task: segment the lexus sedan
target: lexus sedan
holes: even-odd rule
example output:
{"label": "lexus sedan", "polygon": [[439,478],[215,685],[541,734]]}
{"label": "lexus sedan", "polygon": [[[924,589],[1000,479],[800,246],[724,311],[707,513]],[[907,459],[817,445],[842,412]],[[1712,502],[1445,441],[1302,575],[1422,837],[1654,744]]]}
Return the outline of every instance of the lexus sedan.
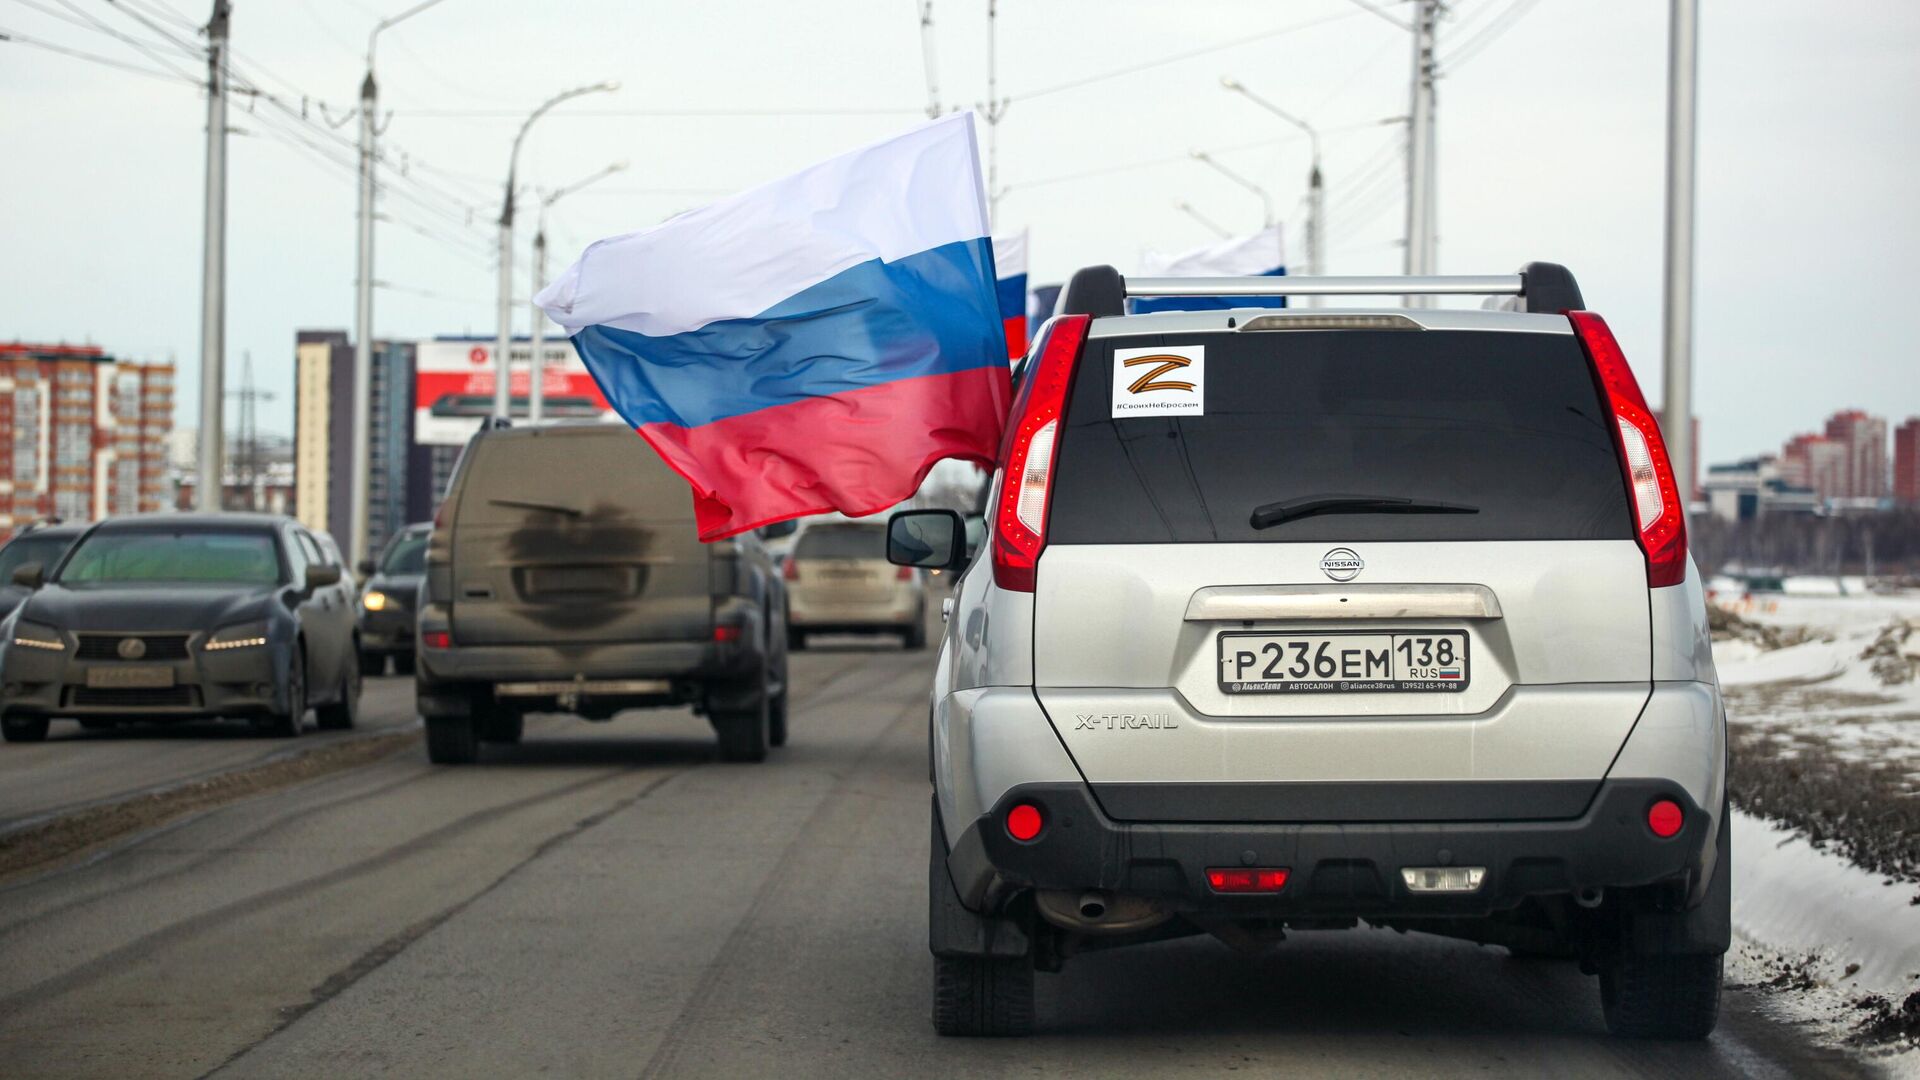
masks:
{"label": "lexus sedan", "polygon": [[39,741],[55,718],[72,718],[91,728],[132,720],[160,721],[219,717],[244,718],[262,735],[298,736],[311,706],[323,729],[353,726],[360,690],[352,585],[345,581],[336,547],[286,517],[245,514],[201,515],[164,514],[113,518],[90,527],[57,563],[20,565],[11,580],[30,595],[0,625],[0,733],[9,742]]}

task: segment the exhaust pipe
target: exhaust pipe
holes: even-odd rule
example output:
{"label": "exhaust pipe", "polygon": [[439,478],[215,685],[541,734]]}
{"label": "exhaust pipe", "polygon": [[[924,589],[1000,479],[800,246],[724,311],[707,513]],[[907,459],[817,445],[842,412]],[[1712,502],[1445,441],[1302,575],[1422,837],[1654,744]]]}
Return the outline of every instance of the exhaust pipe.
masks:
{"label": "exhaust pipe", "polygon": [[1574,894],[1575,902],[1583,908],[1594,909],[1600,906],[1604,898],[1604,891],[1597,887],[1587,887],[1579,890]]}
{"label": "exhaust pipe", "polygon": [[1041,890],[1034,893],[1036,909],[1046,921],[1065,930],[1093,934],[1118,934],[1148,929],[1170,919],[1173,913],[1153,898],[1116,894],[1105,890],[1091,889],[1082,891],[1058,890]]}

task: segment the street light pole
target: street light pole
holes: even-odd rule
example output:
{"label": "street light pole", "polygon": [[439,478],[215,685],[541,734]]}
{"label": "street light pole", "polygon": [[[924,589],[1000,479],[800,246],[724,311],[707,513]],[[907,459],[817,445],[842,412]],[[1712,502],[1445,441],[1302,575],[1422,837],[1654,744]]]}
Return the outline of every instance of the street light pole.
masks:
{"label": "street light pole", "polygon": [[196,504],[202,512],[219,512],[223,507],[224,423],[225,225],[226,217],[227,53],[231,7],[228,0],[215,0],[206,32],[208,37],[208,107],[205,180],[200,420]]}
{"label": "street light pole", "polygon": [[512,231],[518,155],[527,132],[540,117],[567,100],[595,92],[611,92],[618,89],[618,84],[610,81],[567,90],[549,99],[533,111],[520,128],[512,145],[504,193],[502,213],[498,225],[499,288],[497,313],[498,323],[495,354],[496,382],[492,415],[503,420],[510,415],[510,357],[512,309]]}
{"label": "street light pole", "polygon": [[1190,153],[1192,158],[1212,168],[1238,185],[1259,197],[1263,207],[1263,226],[1270,226],[1275,222],[1271,196],[1264,188],[1225,166],[1207,152],[1193,149]]}
{"label": "street light pole", "polygon": [[[1223,76],[1221,81],[1224,88],[1237,93],[1291,125],[1305,132],[1310,140],[1311,164],[1308,185],[1308,210],[1305,241],[1308,275],[1320,276],[1325,273],[1324,191],[1320,143],[1317,129],[1310,123],[1287,112],[1271,102],[1259,96],[1231,77]],[[1308,299],[1310,306],[1319,306],[1323,298],[1315,296]]]}
{"label": "street light pole", "polygon": [[[547,194],[540,201],[533,251],[531,294],[536,298],[545,285],[546,236],[545,223],[547,210],[563,197],[626,168],[628,163],[623,161],[614,163],[586,178]],[[544,420],[544,345],[546,316],[537,303],[531,303],[531,347],[528,422],[530,426],[539,426]]]}
{"label": "street light pole", "polygon": [[1175,207],[1217,235],[1220,239],[1227,239],[1231,237],[1231,233],[1202,214],[1190,202],[1183,200],[1176,200]]}
{"label": "street light pole", "polygon": [[[1407,215],[1405,265],[1406,273],[1413,276],[1433,275],[1437,258],[1435,238],[1435,76],[1435,30],[1440,7],[1439,0],[1418,0],[1412,28],[1413,54],[1412,96],[1409,125]],[[1409,306],[1432,306],[1431,297],[1413,295],[1406,300]]]}
{"label": "street light pole", "polygon": [[379,33],[442,1],[423,0],[411,8],[379,22],[369,34],[366,74],[361,88],[359,112],[359,184],[357,222],[356,303],[349,482],[348,565],[357,566],[368,557],[370,530],[371,428],[370,401],[373,289],[374,203],[376,182],[378,89],[374,71],[375,50]]}
{"label": "street light pole", "polygon": [[1680,490],[1682,520],[1692,499],[1695,455],[1692,434],[1692,324],[1695,179],[1698,0],[1671,0],[1665,227],[1663,341],[1664,349],[1663,435]]}

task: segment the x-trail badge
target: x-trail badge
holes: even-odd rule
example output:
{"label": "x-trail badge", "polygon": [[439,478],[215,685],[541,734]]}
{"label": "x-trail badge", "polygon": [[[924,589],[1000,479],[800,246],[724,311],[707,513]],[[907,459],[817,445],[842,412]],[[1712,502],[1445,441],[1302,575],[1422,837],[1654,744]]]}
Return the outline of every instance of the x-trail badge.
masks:
{"label": "x-trail badge", "polygon": [[1340,547],[1331,550],[1324,555],[1319,564],[1323,572],[1334,581],[1343,582],[1352,580],[1364,569],[1365,563],[1356,552],[1349,548]]}

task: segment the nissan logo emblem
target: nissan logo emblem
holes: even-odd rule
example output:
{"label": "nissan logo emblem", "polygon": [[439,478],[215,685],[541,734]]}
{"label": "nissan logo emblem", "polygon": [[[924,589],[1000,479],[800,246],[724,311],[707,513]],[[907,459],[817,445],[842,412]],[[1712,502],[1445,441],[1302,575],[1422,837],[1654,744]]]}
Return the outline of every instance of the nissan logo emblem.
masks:
{"label": "nissan logo emblem", "polygon": [[1352,580],[1364,569],[1365,563],[1356,552],[1349,548],[1341,547],[1330,550],[1321,558],[1319,565],[1323,572],[1334,581],[1343,582]]}
{"label": "nissan logo emblem", "polygon": [[136,637],[122,638],[117,646],[116,651],[121,658],[129,661],[142,659],[147,651],[143,640]]}

